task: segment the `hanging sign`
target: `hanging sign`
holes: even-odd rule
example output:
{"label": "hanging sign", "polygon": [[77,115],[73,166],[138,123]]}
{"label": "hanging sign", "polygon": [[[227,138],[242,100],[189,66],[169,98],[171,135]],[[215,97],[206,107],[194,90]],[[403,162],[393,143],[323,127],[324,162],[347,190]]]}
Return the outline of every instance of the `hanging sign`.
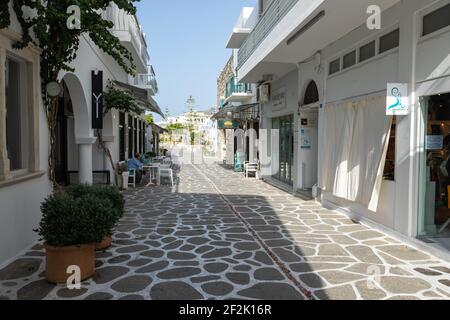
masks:
{"label": "hanging sign", "polygon": [[240,122],[236,120],[219,120],[218,123],[218,128],[221,129],[238,129],[240,126]]}
{"label": "hanging sign", "polygon": [[409,115],[409,105],[408,88],[408,84],[394,83],[388,83],[387,88],[386,114],[387,115]]}
{"label": "hanging sign", "polygon": [[92,81],[92,129],[103,129],[103,71],[94,72],[93,70],[91,75]]}

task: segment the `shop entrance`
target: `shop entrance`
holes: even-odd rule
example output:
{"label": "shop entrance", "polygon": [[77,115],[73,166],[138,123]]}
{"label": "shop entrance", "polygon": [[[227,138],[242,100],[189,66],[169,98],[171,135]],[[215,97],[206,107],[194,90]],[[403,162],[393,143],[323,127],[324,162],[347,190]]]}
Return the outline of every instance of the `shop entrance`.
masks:
{"label": "shop entrance", "polygon": [[272,129],[279,130],[279,149],[278,170],[274,170],[273,175],[274,178],[284,183],[293,186],[294,158],[294,119],[293,115],[283,117],[279,118],[274,118],[272,124]]}
{"label": "shop entrance", "polygon": [[430,243],[435,242],[450,250],[450,138],[450,93],[427,97],[423,105],[424,131],[425,135],[424,140],[424,150],[421,158],[422,178],[422,196],[424,199],[419,218],[419,237],[424,240]]}

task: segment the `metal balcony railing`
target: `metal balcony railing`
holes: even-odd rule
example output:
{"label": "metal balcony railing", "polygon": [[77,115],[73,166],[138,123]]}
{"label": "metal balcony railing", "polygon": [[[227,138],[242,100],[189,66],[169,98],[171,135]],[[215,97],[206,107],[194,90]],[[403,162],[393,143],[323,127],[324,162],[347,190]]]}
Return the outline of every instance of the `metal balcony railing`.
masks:
{"label": "metal balcony railing", "polygon": [[238,55],[238,69],[246,62],[256,49],[261,43],[281,20],[294,6],[299,0],[273,0],[272,2],[264,14],[259,20],[252,32],[245,41],[239,50]]}
{"label": "metal balcony railing", "polygon": [[252,89],[250,84],[238,83],[236,78],[232,78],[231,80],[227,82],[226,89],[226,95],[225,93],[226,98],[230,97],[232,94],[241,93],[251,93]]}
{"label": "metal balcony railing", "polygon": [[154,74],[137,74],[134,79],[134,85],[136,86],[149,88],[151,87],[155,94],[158,93],[158,85]]}

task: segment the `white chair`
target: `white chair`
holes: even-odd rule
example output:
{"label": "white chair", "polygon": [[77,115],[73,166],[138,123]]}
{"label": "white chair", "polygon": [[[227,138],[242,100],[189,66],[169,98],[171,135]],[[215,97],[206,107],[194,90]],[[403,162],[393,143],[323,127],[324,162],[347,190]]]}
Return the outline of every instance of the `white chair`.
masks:
{"label": "white chair", "polygon": [[169,178],[172,186],[174,185],[173,172],[173,171],[170,167],[168,168],[161,165],[161,166],[159,169],[159,185],[161,185],[161,179],[164,178]]}
{"label": "white chair", "polygon": [[133,186],[131,187],[136,188],[136,170],[134,169],[130,169],[129,171],[128,186]]}
{"label": "white chair", "polygon": [[254,173],[256,178],[258,179],[258,164],[252,163],[248,163],[245,167],[245,174],[246,178],[249,178],[249,173]]}

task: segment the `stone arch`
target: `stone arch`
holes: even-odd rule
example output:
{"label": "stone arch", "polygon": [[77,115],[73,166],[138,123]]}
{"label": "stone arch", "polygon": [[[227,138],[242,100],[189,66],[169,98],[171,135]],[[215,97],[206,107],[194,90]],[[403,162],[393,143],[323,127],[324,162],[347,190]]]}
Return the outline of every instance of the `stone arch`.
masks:
{"label": "stone arch", "polygon": [[68,73],[63,76],[62,80],[65,82],[71,98],[73,110],[75,121],[75,137],[78,139],[92,138],[93,136],[90,124],[89,110],[87,100],[87,96],[84,90],[81,82],[75,74],[71,73]]}
{"label": "stone arch", "polygon": [[304,105],[308,105],[316,103],[320,101],[320,97],[317,84],[314,80],[310,80],[312,81],[309,81],[304,93],[303,98],[302,104]]}

